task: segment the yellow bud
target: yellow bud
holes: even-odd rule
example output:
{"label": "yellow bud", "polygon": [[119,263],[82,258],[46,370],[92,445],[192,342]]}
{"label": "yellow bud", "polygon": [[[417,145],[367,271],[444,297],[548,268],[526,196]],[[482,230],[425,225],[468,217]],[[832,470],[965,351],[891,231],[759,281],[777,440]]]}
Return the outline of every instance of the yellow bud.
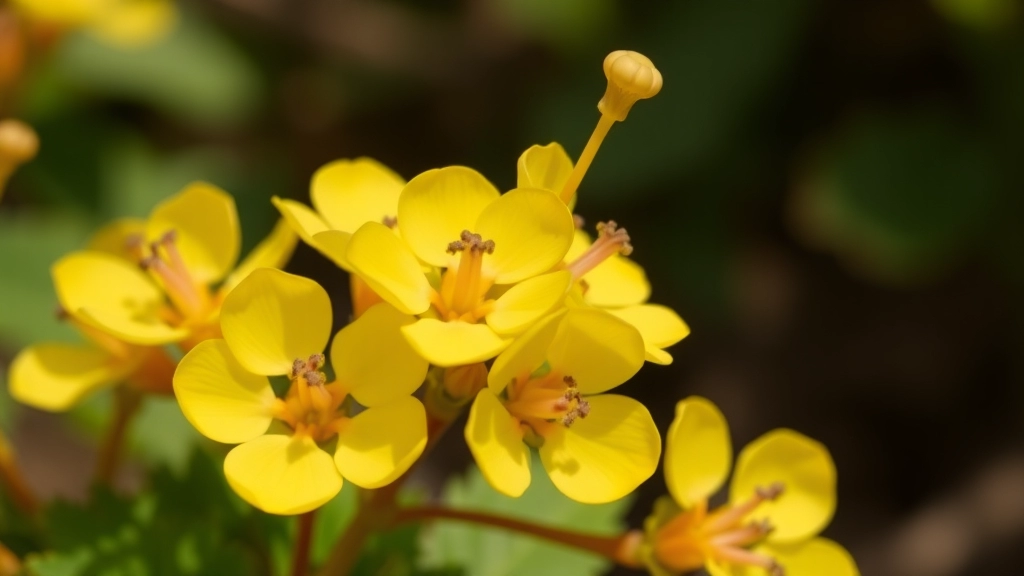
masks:
{"label": "yellow bud", "polygon": [[17,167],[35,157],[39,147],[38,137],[33,129],[29,125],[17,120],[11,119],[0,121],[0,197],[8,179]]}
{"label": "yellow bud", "polygon": [[647,57],[635,51],[619,50],[611,53],[605,58],[603,66],[608,82],[605,94],[598,104],[600,112],[618,121],[624,121],[630,109],[637,100],[653,97],[660,91],[663,83],[661,74]]}

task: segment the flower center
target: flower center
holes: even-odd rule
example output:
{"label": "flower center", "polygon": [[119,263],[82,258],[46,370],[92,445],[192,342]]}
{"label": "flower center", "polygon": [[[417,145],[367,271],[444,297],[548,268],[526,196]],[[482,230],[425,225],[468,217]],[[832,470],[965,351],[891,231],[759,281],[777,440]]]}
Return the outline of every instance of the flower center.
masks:
{"label": "flower center", "polygon": [[587,273],[609,258],[620,254],[626,256],[632,253],[633,248],[630,242],[630,238],[625,228],[619,228],[615,221],[597,223],[598,238],[585,252],[567,266],[572,275],[574,281],[578,281]]}
{"label": "flower center", "polygon": [[483,274],[483,256],[494,252],[495,245],[492,240],[484,240],[480,235],[464,230],[457,241],[452,242],[448,245],[447,252],[453,255],[460,254],[458,262],[446,270],[442,278],[440,294],[435,294],[431,302],[445,321],[461,320],[474,323],[489,312],[493,302],[483,298],[494,282]]}
{"label": "flower center", "polygon": [[328,383],[322,368],[325,362],[324,354],[313,354],[304,360],[300,358],[294,360],[290,375],[291,385],[285,398],[276,400],[273,409],[274,417],[288,424],[297,435],[308,435],[318,442],[326,441],[338,433],[347,419],[337,412],[347,396],[347,392],[337,383]]}
{"label": "flower center", "polygon": [[137,236],[131,237],[128,242],[130,251],[135,254],[143,268],[150,271],[159,281],[176,311],[168,320],[177,325],[205,320],[211,306],[211,298],[207,287],[194,281],[176,246],[176,232],[171,230],[149,245],[150,251],[149,255],[144,255],[144,245],[141,237]]}
{"label": "flower center", "polygon": [[561,425],[567,427],[572,426],[576,420],[586,418],[590,412],[590,405],[579,391],[577,383],[572,376],[550,372],[542,376],[518,378],[507,389],[506,409],[533,432],[542,436],[552,426]]}
{"label": "flower center", "polygon": [[709,513],[706,500],[678,515],[658,530],[655,543],[655,553],[660,563],[673,570],[688,571],[699,569],[710,559],[733,565],[763,568],[769,576],[784,576],[785,570],[772,558],[752,552],[749,548],[763,540],[773,529],[768,521],[745,521],[763,502],[776,500],[784,491],[784,486],[779,482],[765,488],[758,488],[753,496],[742,503],[725,505]]}

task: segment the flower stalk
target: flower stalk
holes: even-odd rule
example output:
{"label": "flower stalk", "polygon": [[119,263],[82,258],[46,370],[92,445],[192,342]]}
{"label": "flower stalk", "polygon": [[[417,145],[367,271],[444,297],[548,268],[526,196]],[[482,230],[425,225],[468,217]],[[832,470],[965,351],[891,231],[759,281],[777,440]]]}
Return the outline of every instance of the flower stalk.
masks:
{"label": "flower stalk", "polygon": [[306,576],[309,572],[310,551],[316,510],[315,510],[297,516],[297,532],[293,556],[292,569],[292,576]]}
{"label": "flower stalk", "polygon": [[140,393],[126,386],[122,386],[115,389],[114,415],[100,449],[96,467],[95,478],[97,482],[108,486],[112,485],[124,451],[124,445],[127,435],[127,431],[132,420],[137,414],[141,405],[142,397]]}

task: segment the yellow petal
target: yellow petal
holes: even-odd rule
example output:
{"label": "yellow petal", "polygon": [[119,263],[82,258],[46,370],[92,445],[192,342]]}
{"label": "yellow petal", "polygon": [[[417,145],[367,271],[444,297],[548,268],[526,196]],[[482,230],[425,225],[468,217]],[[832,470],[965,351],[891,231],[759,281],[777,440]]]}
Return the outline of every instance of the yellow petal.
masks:
{"label": "yellow petal", "polygon": [[115,46],[126,48],[136,48],[157,42],[167,36],[177,22],[178,13],[173,3],[168,0],[134,0],[125,2],[119,2],[92,25],[91,31],[104,41]]}
{"label": "yellow petal", "polygon": [[336,380],[346,387],[360,404],[370,407],[386,404],[413,393],[424,382],[429,363],[418,355],[401,332],[401,328],[415,322],[416,318],[402,313],[389,304],[381,303],[370,308],[356,320],[337,333],[331,346],[331,363],[336,375]]}
{"label": "yellow petal", "polygon": [[233,267],[238,258],[240,247],[240,231],[235,203],[230,195],[211,184],[197,182],[189,185],[179,193],[161,203],[153,210],[147,223],[147,237],[154,241],[170,231],[177,233],[176,246],[194,281],[205,285],[222,279]]}
{"label": "yellow petal", "polygon": [[286,265],[292,254],[297,243],[297,235],[285,219],[280,219],[269,235],[255,247],[228,277],[220,289],[221,294],[227,294],[254,270],[258,268],[282,268]]}
{"label": "yellow petal", "polygon": [[319,249],[313,236],[330,229],[326,222],[315,212],[306,206],[293,200],[280,198],[274,195],[271,201],[291,227],[302,239],[305,243],[315,248]]}
{"label": "yellow petal", "polygon": [[183,413],[192,425],[204,435],[219,442],[236,444],[249,441],[265,433],[272,422],[271,410],[275,397],[266,377],[247,371],[233,356],[224,340],[213,339],[202,341],[183,357],[174,373],[173,384],[175,396]]}
{"label": "yellow petal", "polygon": [[30,18],[70,26],[78,26],[95,19],[99,16],[102,4],[72,0],[13,0],[12,4],[19,9],[27,14]]}
{"label": "yellow petal", "polygon": [[477,219],[486,206],[500,197],[497,189],[479,173],[469,168],[457,166],[426,171],[412,179],[402,191],[398,204],[398,224],[401,234],[417,257],[434,266],[443,267],[448,265],[451,257],[446,251],[449,244],[459,239],[462,231],[476,232]]}
{"label": "yellow petal", "polygon": [[645,354],[643,341],[638,331],[631,325],[600,309],[588,308],[571,309],[562,321],[559,331],[551,345],[548,358],[552,368],[574,378],[583,394],[594,394],[603,392],[623,383],[633,376],[643,365]]}
{"label": "yellow petal", "polygon": [[789,545],[775,544],[767,544],[757,548],[755,552],[774,558],[785,570],[786,576],[859,576],[860,572],[854,560],[848,551],[833,541],[823,538],[816,538],[805,543]]}
{"label": "yellow petal", "polygon": [[621,307],[645,303],[650,296],[650,284],[642,267],[625,256],[615,255],[597,265],[594,269],[583,275],[582,279],[587,283],[585,298],[589,304],[601,307]]}
{"label": "yellow petal", "polygon": [[313,280],[269,268],[261,268],[254,271],[233,290],[224,301],[221,314],[221,329],[228,346],[235,357],[248,371],[263,375],[281,375],[289,373],[295,359],[307,359],[310,355],[323,352],[331,332],[332,312],[329,298],[325,290]]}
{"label": "yellow petal", "polygon": [[311,202],[331,228],[352,234],[366,222],[382,222],[387,217],[397,217],[398,197],[406,183],[402,178],[386,167],[373,159],[364,157],[353,160],[338,160],[321,167],[313,176],[311,184]]}
{"label": "yellow petal", "polygon": [[69,409],[90,392],[115,383],[125,378],[134,367],[136,363],[117,359],[101,349],[92,346],[55,343],[43,343],[26,348],[17,355],[10,366],[9,379],[10,393],[15,400],[39,409],[55,412],[60,412]]}
{"label": "yellow petal", "polygon": [[486,322],[495,332],[505,335],[523,332],[542,317],[550,312],[559,304],[563,303],[572,278],[568,271],[559,271],[534,277],[514,285],[496,300],[493,311],[486,316]]}
{"label": "yellow petal", "polygon": [[334,263],[344,270],[351,273],[355,272],[347,258],[347,252],[349,243],[352,237],[352,233],[335,230],[325,230],[325,231],[314,234],[312,240],[315,244],[313,246]]}
{"label": "yellow petal", "polygon": [[334,462],[344,478],[363,488],[378,488],[391,483],[407,471],[421,455],[427,443],[427,426],[425,408],[416,398],[408,396],[391,403],[367,409],[346,423],[339,434]]}
{"label": "yellow petal", "polygon": [[236,447],[229,452],[224,462],[224,472],[230,486],[245,500],[257,508],[269,513],[283,515],[301,514],[317,508],[333,498],[340,491],[343,481],[330,455],[319,448],[313,440],[307,436],[264,435]]}
{"label": "yellow petal", "polygon": [[568,497],[579,502],[598,504],[617,500],[629,494],[655,472],[661,452],[661,442],[656,425],[645,407],[636,400],[623,396],[609,394],[587,397],[591,411],[586,418],[577,419],[570,427],[555,426],[552,433],[545,435],[540,451],[541,460],[556,487]]}
{"label": "yellow petal", "polygon": [[488,360],[496,356],[511,343],[510,339],[503,338],[485,324],[471,324],[460,321],[443,322],[433,318],[424,318],[401,328],[402,332],[416,351],[425,359],[436,366],[447,367],[471,364]]}
{"label": "yellow petal", "polygon": [[645,304],[617,309],[609,309],[609,312],[631,324],[639,331],[645,343],[647,360],[661,364],[670,364],[672,357],[666,353],[662,349],[673,345],[689,335],[690,330],[687,324],[671,309],[664,306],[652,304]]}
{"label": "yellow petal", "polygon": [[425,312],[430,306],[430,294],[432,290],[420,264],[402,241],[387,227],[382,224],[370,222],[363,225],[349,240],[347,252],[347,259],[353,270],[362,277],[372,290],[401,311],[408,314],[419,314]]}
{"label": "yellow petal", "polygon": [[554,142],[544,146],[534,145],[522,153],[517,164],[517,188],[535,188],[544,189],[559,194],[573,170],[573,163],[561,145]]}
{"label": "yellow petal", "polygon": [[129,260],[135,260],[129,248],[130,241],[135,237],[142,242],[145,238],[145,221],[137,218],[122,218],[113,221],[104,226],[92,236],[87,246],[88,250],[104,252]]}
{"label": "yellow petal", "polygon": [[86,323],[125,341],[141,344],[158,345],[178,341],[189,335],[187,330],[170,326],[161,319],[160,312],[164,305],[163,293],[138,267],[120,258],[105,253],[84,251],[70,254],[53,265],[51,272],[61,306],[69,313]]}
{"label": "yellow petal", "polygon": [[494,394],[500,394],[506,386],[518,377],[528,376],[542,366],[547,359],[550,346],[556,335],[566,311],[562,310],[542,319],[522,335],[514,340],[495,360],[488,374],[488,386]]}
{"label": "yellow petal", "polygon": [[484,389],[478,393],[471,408],[465,430],[465,439],[484,477],[494,489],[503,494],[514,498],[522,495],[530,484],[531,478],[529,449],[523,441],[523,434],[518,421],[512,417],[490,390]]}
{"label": "yellow petal", "polygon": [[730,501],[739,502],[749,499],[759,487],[767,487],[775,483],[782,483],[785,491],[776,501],[763,503],[750,517],[758,519],[768,519],[774,529],[768,540],[772,542],[795,542],[818,534],[831,520],[836,504],[836,470],[829,452],[822,444],[792,430],[778,429],[765,434],[744,448],[738,459],[730,491]]}
{"label": "yellow petal", "polygon": [[667,446],[664,465],[667,486],[675,501],[684,508],[691,508],[700,501],[708,499],[720,489],[728,476],[732,460],[732,451],[728,425],[723,415],[714,404],[703,398],[692,396],[679,402],[676,407],[676,415],[666,436]]}
{"label": "yellow petal", "polygon": [[518,282],[549,270],[563,260],[573,240],[574,226],[571,213],[555,194],[546,190],[522,188],[510,191],[486,207],[481,213],[473,231],[481,235],[484,240],[493,240],[495,245],[494,252],[484,258],[483,263],[486,272],[495,278],[495,283],[502,284]]}

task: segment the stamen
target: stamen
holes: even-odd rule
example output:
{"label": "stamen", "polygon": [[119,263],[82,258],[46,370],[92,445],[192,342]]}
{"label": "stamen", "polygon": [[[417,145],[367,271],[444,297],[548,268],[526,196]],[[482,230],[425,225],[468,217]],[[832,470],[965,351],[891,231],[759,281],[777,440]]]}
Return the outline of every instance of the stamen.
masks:
{"label": "stamen", "polygon": [[139,261],[141,267],[154,273],[160,280],[169,298],[176,308],[187,318],[201,318],[207,310],[208,296],[204,288],[196,285],[193,281],[185,263],[176,247],[176,233],[172,230],[166,233],[158,240],[150,244],[151,254]]}
{"label": "stamen", "polygon": [[615,221],[602,222],[597,224],[598,238],[583,254],[567,266],[574,279],[578,280],[608,258],[618,255],[629,256],[633,250],[627,230],[619,227]]}
{"label": "stamen", "polygon": [[585,219],[578,214],[573,214],[573,220],[575,228],[579,230],[584,228],[585,224]]}
{"label": "stamen", "polygon": [[754,496],[745,502],[716,513],[712,515],[704,526],[702,532],[711,534],[724,531],[736,525],[752,512],[762,503],[766,501],[773,501],[784,493],[784,487],[782,483],[776,482],[766,488],[757,488]]}
{"label": "stamen", "polygon": [[719,559],[729,563],[736,564],[743,566],[754,566],[759,567],[765,570],[772,576],[785,576],[785,569],[772,558],[758,554],[742,548],[728,547],[715,550],[715,556]]}
{"label": "stamen", "polygon": [[125,238],[124,247],[131,257],[134,260],[141,265],[142,260],[145,258],[144,247],[145,242],[144,237],[140,234],[131,234]]}
{"label": "stamen", "polygon": [[590,414],[591,408],[590,403],[580,394],[576,381],[570,376],[558,377],[554,375],[549,375],[531,380],[528,376],[517,379],[509,388],[509,399],[505,402],[506,409],[521,420],[536,427],[543,423],[559,423],[567,427],[572,426],[577,419],[584,419]]}
{"label": "stamen", "polygon": [[385,215],[382,220],[382,223],[389,228],[393,229],[397,227],[398,223],[398,219],[397,216],[389,216]]}
{"label": "stamen", "polygon": [[445,306],[437,309],[455,319],[460,318],[466,314],[474,311],[481,303],[481,298],[490,285],[482,276],[483,255],[494,253],[495,245],[493,240],[485,240],[479,235],[464,229],[459,239],[448,244],[447,253],[454,255],[461,252],[459,264],[452,277],[453,270],[447,271],[442,282],[442,293]]}

